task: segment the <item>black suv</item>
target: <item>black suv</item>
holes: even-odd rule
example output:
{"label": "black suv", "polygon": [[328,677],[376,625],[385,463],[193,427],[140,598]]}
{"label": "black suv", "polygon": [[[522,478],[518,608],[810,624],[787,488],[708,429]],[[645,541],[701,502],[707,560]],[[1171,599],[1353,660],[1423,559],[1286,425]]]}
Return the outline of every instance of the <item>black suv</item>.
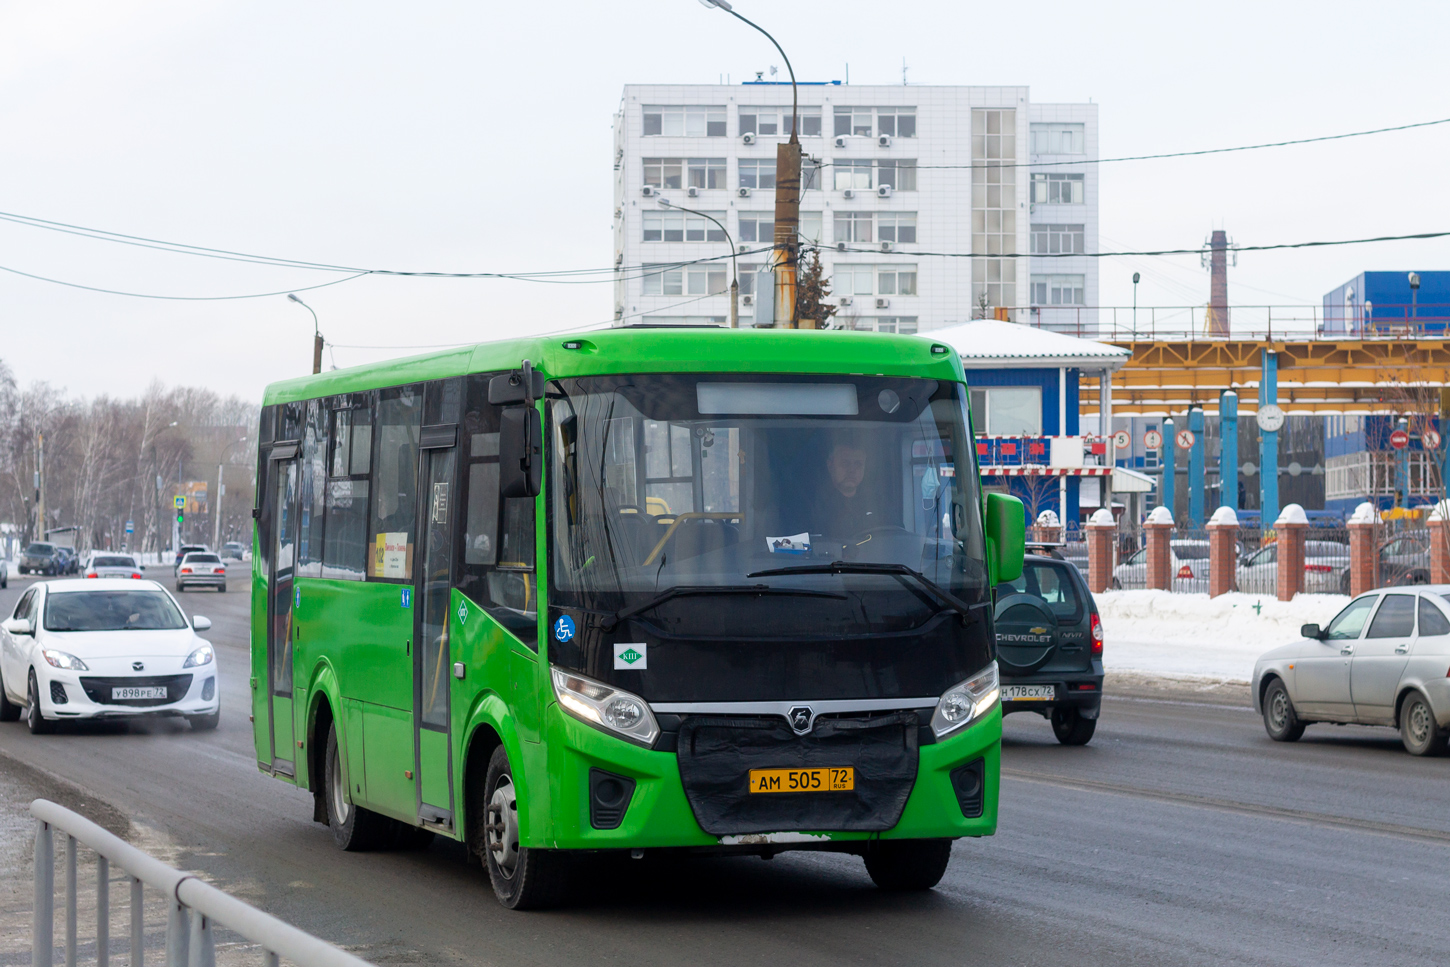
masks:
{"label": "black suv", "polygon": [[23,550],[18,563],[18,569],[21,574],[35,573],[53,576],[62,573],[64,566],[64,558],[59,546],[46,542],[32,542]]}
{"label": "black suv", "polygon": [[1027,555],[1020,578],[997,585],[995,627],[1003,712],[1033,711],[1050,718],[1056,738],[1065,745],[1085,745],[1093,736],[1100,708],[1103,677],[1102,654],[1102,627],[1096,605],[1080,572],[1073,564],[1041,555]]}

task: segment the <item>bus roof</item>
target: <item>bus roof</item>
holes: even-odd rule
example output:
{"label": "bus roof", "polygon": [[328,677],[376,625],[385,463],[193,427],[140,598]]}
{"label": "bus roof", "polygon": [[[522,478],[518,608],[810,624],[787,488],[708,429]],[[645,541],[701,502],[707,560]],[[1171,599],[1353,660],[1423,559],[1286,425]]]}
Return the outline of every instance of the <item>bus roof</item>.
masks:
{"label": "bus roof", "polygon": [[465,374],[516,369],[526,357],[549,378],[640,372],[715,372],[819,374],[874,374],[965,381],[959,356],[948,346],[925,337],[849,331],[728,329],[716,327],[655,328],[638,326],[489,342],[276,382],[265,388],[263,406]]}

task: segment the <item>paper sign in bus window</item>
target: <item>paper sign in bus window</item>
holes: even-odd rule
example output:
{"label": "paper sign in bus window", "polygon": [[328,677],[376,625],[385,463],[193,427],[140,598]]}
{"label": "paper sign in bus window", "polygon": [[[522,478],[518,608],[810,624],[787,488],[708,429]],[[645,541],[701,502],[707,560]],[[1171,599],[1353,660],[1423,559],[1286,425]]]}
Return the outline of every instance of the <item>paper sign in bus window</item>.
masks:
{"label": "paper sign in bus window", "polygon": [[803,532],[795,535],[766,537],[767,548],[770,553],[808,554],[810,550],[810,536],[808,532]]}
{"label": "paper sign in bus window", "polygon": [[382,578],[405,579],[410,577],[412,546],[408,541],[408,532],[387,532],[376,534],[374,553],[374,576]]}

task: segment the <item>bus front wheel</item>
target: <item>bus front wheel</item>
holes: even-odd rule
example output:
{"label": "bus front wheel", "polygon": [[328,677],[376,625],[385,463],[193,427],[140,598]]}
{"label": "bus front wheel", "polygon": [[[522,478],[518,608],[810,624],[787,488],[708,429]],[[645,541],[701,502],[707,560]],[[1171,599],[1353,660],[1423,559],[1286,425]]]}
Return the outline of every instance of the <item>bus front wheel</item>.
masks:
{"label": "bus front wheel", "polygon": [[930,890],[940,882],[949,863],[952,841],[948,839],[927,840],[887,840],[873,842],[864,856],[867,871],[874,883],[882,890],[897,892]]}
{"label": "bus front wheel", "polygon": [[391,828],[389,819],[354,804],[343,775],[340,752],[335,725],[329,727],[326,750],[325,796],[330,830],[336,845],[346,851],[361,851],[377,849],[387,845]]}
{"label": "bus front wheel", "polygon": [[488,765],[480,803],[482,840],[482,858],[497,898],[508,909],[540,909],[556,905],[564,898],[567,882],[564,856],[559,851],[520,846],[518,794],[506,752],[501,745],[494,749]]}

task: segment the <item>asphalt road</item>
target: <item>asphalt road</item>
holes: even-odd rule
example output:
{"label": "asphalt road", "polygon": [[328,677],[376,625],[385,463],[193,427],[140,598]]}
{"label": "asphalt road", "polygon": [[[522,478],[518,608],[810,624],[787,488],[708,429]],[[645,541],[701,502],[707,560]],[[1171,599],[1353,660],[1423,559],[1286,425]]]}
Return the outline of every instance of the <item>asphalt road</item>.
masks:
{"label": "asphalt road", "polygon": [[[1097,736],[1088,748],[1060,748],[1042,718],[1021,714],[1007,719],[999,835],[958,844],[944,883],[928,895],[894,896],[875,891],[857,857],[791,853],[773,859],[625,860],[588,869],[585,899],[567,911],[513,914],[496,905],[484,875],[456,844],[439,841],[424,851],[348,855],[334,849],[326,828],[312,823],[310,796],[256,772],[247,712],[247,584],[233,579],[231,593],[195,592],[180,597],[186,609],[212,617],[222,676],[223,720],[216,733],[196,734],[183,725],[77,728],[48,737],[31,737],[20,723],[0,725],[0,777],[23,762],[68,779],[171,850],[170,859],[290,921],[380,963],[549,964],[942,964],[961,965],[1444,964],[1450,955],[1450,760],[1414,760],[1388,730],[1316,727],[1294,746],[1271,743],[1251,710],[1223,704],[1108,696]],[[13,580],[0,601],[6,615],[26,582]]]}

